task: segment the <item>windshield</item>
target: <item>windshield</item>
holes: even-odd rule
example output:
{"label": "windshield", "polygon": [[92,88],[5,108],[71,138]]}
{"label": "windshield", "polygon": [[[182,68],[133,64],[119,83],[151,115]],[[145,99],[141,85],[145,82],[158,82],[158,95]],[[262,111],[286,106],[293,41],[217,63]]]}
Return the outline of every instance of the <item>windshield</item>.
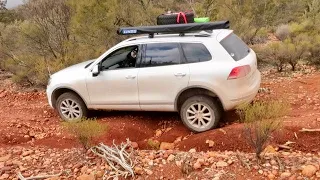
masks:
{"label": "windshield", "polygon": [[85,69],[89,67],[89,66],[95,61],[91,62],[85,66]]}

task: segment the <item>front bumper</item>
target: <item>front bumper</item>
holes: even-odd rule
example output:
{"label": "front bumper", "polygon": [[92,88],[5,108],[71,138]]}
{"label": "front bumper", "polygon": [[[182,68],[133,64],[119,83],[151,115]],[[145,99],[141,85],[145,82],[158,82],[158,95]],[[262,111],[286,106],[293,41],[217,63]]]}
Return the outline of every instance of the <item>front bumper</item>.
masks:
{"label": "front bumper", "polygon": [[48,103],[52,108],[54,108],[52,102],[52,98],[51,97],[52,93],[49,89],[48,86],[46,91]]}

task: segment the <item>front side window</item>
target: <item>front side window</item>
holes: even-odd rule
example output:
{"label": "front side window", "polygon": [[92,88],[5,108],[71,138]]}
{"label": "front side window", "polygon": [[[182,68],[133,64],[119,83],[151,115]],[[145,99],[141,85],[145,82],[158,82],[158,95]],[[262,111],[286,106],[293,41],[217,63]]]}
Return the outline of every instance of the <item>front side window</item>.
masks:
{"label": "front side window", "polygon": [[187,62],[188,63],[202,62],[211,60],[212,58],[211,54],[210,53],[206,47],[203,44],[199,43],[181,43],[182,48]]}
{"label": "front side window", "polygon": [[178,43],[155,43],[153,44],[147,44],[146,47],[145,52],[145,56],[141,64],[141,67],[149,67],[158,66],[171,65],[180,64],[180,58],[181,60],[179,45]]}
{"label": "front side window", "polygon": [[130,46],[121,48],[117,50],[116,50],[106,57],[101,63],[101,70],[109,70],[118,69],[129,68],[133,68],[136,66],[137,58],[139,50],[139,46],[135,45],[134,46]]}

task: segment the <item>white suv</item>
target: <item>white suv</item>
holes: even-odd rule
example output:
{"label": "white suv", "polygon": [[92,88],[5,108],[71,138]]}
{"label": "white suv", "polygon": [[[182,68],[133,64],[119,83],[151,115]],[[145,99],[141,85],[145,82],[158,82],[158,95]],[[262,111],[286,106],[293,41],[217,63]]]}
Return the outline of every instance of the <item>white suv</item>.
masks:
{"label": "white suv", "polygon": [[256,53],[230,30],[224,29],[216,29],[209,32],[190,33],[183,36],[176,34],[165,34],[150,37],[145,36],[130,38],[118,44],[96,59],[71,66],[51,76],[47,89],[47,93],[49,104],[58,111],[61,118],[65,120],[71,120],[86,117],[89,109],[119,110],[134,111],[175,111],[180,113],[183,123],[191,130],[195,132],[202,132],[216,127],[221,117],[223,110],[232,110],[239,104],[252,101],[256,95],[260,85],[261,77],[257,67]]}

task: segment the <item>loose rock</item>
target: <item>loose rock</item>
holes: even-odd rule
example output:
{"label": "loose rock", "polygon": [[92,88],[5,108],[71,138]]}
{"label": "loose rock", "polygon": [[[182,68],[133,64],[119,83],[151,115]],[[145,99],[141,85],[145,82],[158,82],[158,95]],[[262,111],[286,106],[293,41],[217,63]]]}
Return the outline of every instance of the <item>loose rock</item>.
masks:
{"label": "loose rock", "polygon": [[135,174],[142,175],[143,173],[143,169],[141,167],[137,167],[137,165],[134,169]]}
{"label": "loose rock", "polygon": [[95,176],[93,174],[87,175],[88,174],[84,174],[80,176],[76,179],[79,180],[95,180]]}
{"label": "loose rock", "polygon": [[167,161],[173,161],[175,158],[176,157],[172,154],[168,156],[170,157],[167,158]]}
{"label": "loose rock", "polygon": [[189,153],[195,153],[196,151],[196,149],[194,148],[192,149],[191,150],[190,148]]}
{"label": "loose rock", "polygon": [[275,179],[275,175],[274,174],[270,174],[269,173],[268,178],[272,180],[273,179]]}
{"label": "loose rock", "polygon": [[210,140],[206,140],[206,145],[207,143],[209,147],[213,147],[215,143],[213,142],[215,141]]}
{"label": "loose rock", "polygon": [[131,142],[131,145],[133,149],[138,149],[139,145],[138,147],[138,143],[134,142]]}
{"label": "loose rock", "polygon": [[0,162],[4,162],[10,159],[11,155],[12,154],[8,154],[8,155],[0,157]]}
{"label": "loose rock", "polygon": [[160,150],[173,150],[174,148],[174,144],[172,143],[162,142],[160,145]]}
{"label": "loose rock", "polygon": [[227,167],[228,165],[229,164],[223,161],[218,161],[216,164],[217,167]]}
{"label": "loose rock", "polygon": [[292,175],[291,174],[290,172],[285,172],[280,175],[280,177],[283,179],[288,178]]}
{"label": "loose rock", "polygon": [[151,170],[147,169],[145,169],[145,171],[148,175],[152,175],[153,173]]}
{"label": "loose rock", "polygon": [[162,135],[162,131],[158,129],[157,131],[156,129],[156,134],[155,135],[156,137],[160,137]]}
{"label": "loose rock", "polygon": [[193,166],[194,169],[200,169],[201,168],[201,164],[197,161]]}
{"label": "loose rock", "polygon": [[8,179],[10,175],[8,174],[3,174],[0,178],[2,180]]}
{"label": "loose rock", "polygon": [[307,177],[311,177],[317,172],[317,168],[314,166],[312,165],[308,165],[304,167],[302,171],[302,174]]}
{"label": "loose rock", "polygon": [[101,171],[97,171],[96,174],[97,179],[98,178],[102,178],[104,174],[105,173]]}

